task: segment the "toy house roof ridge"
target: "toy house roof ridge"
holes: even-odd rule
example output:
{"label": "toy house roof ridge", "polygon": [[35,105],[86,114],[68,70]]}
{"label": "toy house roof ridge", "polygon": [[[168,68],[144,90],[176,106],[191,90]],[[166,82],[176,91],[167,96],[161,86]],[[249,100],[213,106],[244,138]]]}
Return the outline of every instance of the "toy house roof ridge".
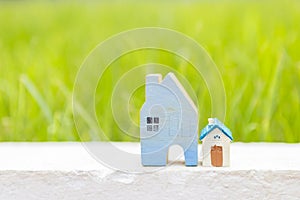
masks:
{"label": "toy house roof ridge", "polygon": [[226,136],[232,140],[233,140],[232,134],[230,130],[220,121],[216,118],[213,118],[213,122],[214,121],[212,124],[208,124],[205,128],[202,129],[200,136],[200,140],[202,140],[212,131],[216,128],[220,129]]}
{"label": "toy house roof ridge", "polygon": [[169,72],[165,77],[162,82],[162,84],[163,84],[167,86],[169,85],[168,80],[172,80],[170,81],[173,82],[181,92],[186,99],[187,101],[190,105],[195,111],[196,113],[197,111],[197,109],[194,103],[186,91],[177,78],[174,74],[175,73]]}

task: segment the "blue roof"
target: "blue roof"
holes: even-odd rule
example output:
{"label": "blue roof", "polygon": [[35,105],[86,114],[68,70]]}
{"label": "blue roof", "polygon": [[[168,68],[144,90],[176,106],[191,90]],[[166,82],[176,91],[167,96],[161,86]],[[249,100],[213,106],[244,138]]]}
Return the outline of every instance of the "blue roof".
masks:
{"label": "blue roof", "polygon": [[221,122],[216,118],[212,118],[214,119],[214,123],[210,125],[210,124],[205,127],[201,132],[200,137],[199,139],[201,140],[205,138],[208,134],[216,128],[218,128],[228,137],[232,140],[233,140],[232,134],[230,130]]}

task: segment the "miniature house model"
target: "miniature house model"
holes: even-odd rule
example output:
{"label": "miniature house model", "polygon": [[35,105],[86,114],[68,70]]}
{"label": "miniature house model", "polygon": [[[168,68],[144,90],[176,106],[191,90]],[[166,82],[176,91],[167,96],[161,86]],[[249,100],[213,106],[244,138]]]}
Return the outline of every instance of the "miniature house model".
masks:
{"label": "miniature house model", "polygon": [[197,109],[193,102],[173,73],[169,73],[163,80],[161,74],[151,74],[146,76],[146,100],[140,112],[140,127],[141,149],[142,164],[145,166],[163,166],[167,164],[167,158],[169,147],[173,145],[178,145],[183,148],[186,166],[196,166],[198,162],[198,114]]}
{"label": "miniature house model", "polygon": [[231,131],[223,124],[216,118],[210,118],[208,119],[209,123],[201,132],[200,139],[202,142],[203,162],[203,166],[216,166],[214,167],[229,166],[230,164],[230,143],[233,139]]}

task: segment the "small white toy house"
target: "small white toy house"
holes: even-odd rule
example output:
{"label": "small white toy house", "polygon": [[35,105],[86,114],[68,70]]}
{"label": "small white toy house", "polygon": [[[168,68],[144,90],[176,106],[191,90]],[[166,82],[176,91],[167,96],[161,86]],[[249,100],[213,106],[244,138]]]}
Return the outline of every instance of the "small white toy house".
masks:
{"label": "small white toy house", "polygon": [[230,143],[233,139],[231,131],[222,123],[216,118],[209,118],[208,120],[209,124],[202,130],[200,136],[200,140],[202,141],[203,165],[204,166],[213,166],[217,167],[228,166],[230,165]]}
{"label": "small white toy house", "polygon": [[161,74],[150,74],[146,76],[146,100],[140,112],[140,130],[141,152],[142,164],[145,166],[163,166],[167,164],[167,158],[169,147],[173,145],[178,145],[183,148],[186,166],[196,166],[198,163],[198,114],[197,109],[193,102],[173,73],[168,73],[163,80]]}

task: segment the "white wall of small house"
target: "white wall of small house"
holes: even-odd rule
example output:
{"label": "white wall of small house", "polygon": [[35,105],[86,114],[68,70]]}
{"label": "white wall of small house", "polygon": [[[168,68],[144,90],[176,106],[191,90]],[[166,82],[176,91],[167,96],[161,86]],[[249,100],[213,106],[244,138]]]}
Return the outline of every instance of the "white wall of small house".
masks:
{"label": "white wall of small house", "polygon": [[[212,166],[211,163],[211,156],[210,151],[211,153],[211,147],[215,145],[220,146],[222,146],[223,158],[223,166],[229,166],[230,164],[230,138],[227,137],[222,131],[217,128],[216,128],[205,137],[202,141],[202,152],[203,160],[202,162],[203,166]],[[213,137],[217,135],[220,136],[220,139],[216,139]]]}

